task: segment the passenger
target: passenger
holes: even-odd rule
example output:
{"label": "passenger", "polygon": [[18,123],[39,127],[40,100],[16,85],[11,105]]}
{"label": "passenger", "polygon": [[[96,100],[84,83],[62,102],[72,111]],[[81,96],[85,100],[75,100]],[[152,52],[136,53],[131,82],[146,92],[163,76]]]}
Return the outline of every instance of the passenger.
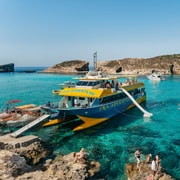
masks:
{"label": "passenger", "polygon": [[87,160],[87,153],[86,153],[84,148],[81,148],[80,152],[76,153],[74,153],[74,158],[75,156],[74,162],[76,162],[85,163]]}
{"label": "passenger", "polygon": [[119,85],[117,81],[116,85],[115,89],[117,90],[115,91],[119,90]]}
{"label": "passenger", "polygon": [[130,84],[130,82],[129,77],[126,81],[126,84]]}
{"label": "passenger", "polygon": [[111,88],[114,88],[114,80],[112,80],[111,84]]}
{"label": "passenger", "polygon": [[140,156],[141,154],[139,149],[137,150],[136,150],[134,154],[136,158],[137,162],[137,167],[139,167],[140,163]]}
{"label": "passenger", "polygon": [[74,106],[77,107],[78,105],[78,100],[76,99],[74,99]]}
{"label": "passenger", "polygon": [[111,88],[111,86],[109,82],[107,81],[105,85],[106,87],[107,88]]}
{"label": "passenger", "polygon": [[46,105],[48,107],[52,106],[50,105],[52,104],[48,101]]}

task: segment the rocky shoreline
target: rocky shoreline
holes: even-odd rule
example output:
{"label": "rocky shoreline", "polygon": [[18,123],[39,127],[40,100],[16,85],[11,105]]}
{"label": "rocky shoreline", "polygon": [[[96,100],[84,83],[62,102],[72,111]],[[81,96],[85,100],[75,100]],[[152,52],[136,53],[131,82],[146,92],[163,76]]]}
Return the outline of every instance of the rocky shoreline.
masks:
{"label": "rocky shoreline", "polygon": [[[29,144],[23,147],[13,147],[7,142],[1,143],[0,150],[0,179],[6,180],[21,180],[25,179],[36,180],[50,180],[48,179],[56,180],[77,179],[75,180],[98,179],[96,177],[101,170],[101,164],[93,159],[88,159],[88,158],[84,161],[75,161],[75,155],[79,153],[73,152],[69,154],[65,155],[58,156],[53,159],[48,159],[51,152],[46,149],[45,144],[41,141],[37,139],[37,141]],[[152,180],[152,172],[150,163],[146,163],[144,159],[140,164],[138,168],[135,162],[132,162],[125,164],[125,173],[128,180]],[[161,166],[158,172],[159,173],[155,176],[154,180],[174,180],[171,176],[165,173]],[[18,142],[18,138],[14,138],[14,145],[17,140]],[[105,180],[105,178],[101,178],[101,180]]]}
{"label": "rocky shoreline", "polygon": [[[79,180],[88,179],[92,177],[97,174],[100,170],[100,163],[93,160],[88,160],[84,163],[76,162],[74,160],[74,152],[63,156],[58,156],[54,159],[47,159],[50,153],[45,147],[44,143],[38,140],[38,141],[32,143],[24,147],[20,147],[16,148],[11,146],[8,142],[4,142],[4,147],[1,142],[0,157],[0,179],[6,180],[16,180],[29,179],[34,180],[41,179],[46,180],[53,179],[51,180],[64,179],[74,179]],[[18,140],[16,139],[14,139],[14,142]]]}

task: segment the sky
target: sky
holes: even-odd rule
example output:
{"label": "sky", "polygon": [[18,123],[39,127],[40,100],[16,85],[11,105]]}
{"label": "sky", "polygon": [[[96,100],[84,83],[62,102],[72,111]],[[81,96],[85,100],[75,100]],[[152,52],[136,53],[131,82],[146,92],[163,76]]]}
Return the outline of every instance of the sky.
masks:
{"label": "sky", "polygon": [[71,60],[85,60],[93,65],[93,53],[97,51],[97,57],[98,61],[102,61],[129,58],[148,58],[163,55],[180,53],[180,0],[0,0],[0,64],[15,63],[16,67],[52,66],[61,62]]}

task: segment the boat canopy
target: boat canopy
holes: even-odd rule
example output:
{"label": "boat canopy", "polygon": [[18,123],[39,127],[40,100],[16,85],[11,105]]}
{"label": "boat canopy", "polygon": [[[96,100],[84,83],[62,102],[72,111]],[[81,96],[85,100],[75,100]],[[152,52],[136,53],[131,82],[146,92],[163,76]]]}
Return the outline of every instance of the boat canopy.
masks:
{"label": "boat canopy", "polygon": [[81,97],[97,98],[98,98],[112,94],[112,90],[110,89],[92,89],[76,88],[65,88],[58,94],[61,96],[69,96],[74,97],[72,96]]}

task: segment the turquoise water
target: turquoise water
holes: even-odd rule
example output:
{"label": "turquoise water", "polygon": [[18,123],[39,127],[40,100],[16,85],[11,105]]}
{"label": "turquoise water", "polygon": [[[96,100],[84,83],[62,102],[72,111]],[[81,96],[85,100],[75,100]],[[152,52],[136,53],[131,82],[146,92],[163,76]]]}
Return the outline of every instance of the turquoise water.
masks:
{"label": "turquoise water", "polygon": [[[28,134],[32,134],[40,136],[48,145],[52,152],[52,156],[69,153],[73,151],[79,151],[81,147],[84,147],[88,153],[90,159],[95,159],[101,163],[101,171],[96,178],[104,178],[108,180],[125,180],[124,171],[125,163],[130,162],[136,162],[133,153],[138,147],[142,151],[142,161],[148,153],[152,153],[153,156],[158,153],[159,153],[162,160],[162,165],[167,173],[168,173],[176,179],[180,179],[180,108],[180,95],[179,91],[180,87],[180,76],[166,76],[164,81],[157,83],[152,82],[143,76],[138,78],[146,84],[147,102],[142,106],[149,112],[153,113],[153,117],[150,119],[144,119],[142,113],[139,109],[134,108],[102,124],[84,131],[75,133],[70,130],[79,122],[71,122],[65,125],[61,124],[46,128],[38,127],[25,133]],[[19,99],[23,101],[17,104],[17,105],[33,103],[39,105],[46,103],[48,101],[57,101],[61,98],[52,94],[52,89],[58,89],[60,83],[69,80],[76,76],[68,75],[47,74],[31,73],[14,73],[0,73],[0,82],[1,86],[0,91],[0,107],[4,104],[6,100],[13,99]],[[11,130],[1,127],[0,132],[7,132]]]}

